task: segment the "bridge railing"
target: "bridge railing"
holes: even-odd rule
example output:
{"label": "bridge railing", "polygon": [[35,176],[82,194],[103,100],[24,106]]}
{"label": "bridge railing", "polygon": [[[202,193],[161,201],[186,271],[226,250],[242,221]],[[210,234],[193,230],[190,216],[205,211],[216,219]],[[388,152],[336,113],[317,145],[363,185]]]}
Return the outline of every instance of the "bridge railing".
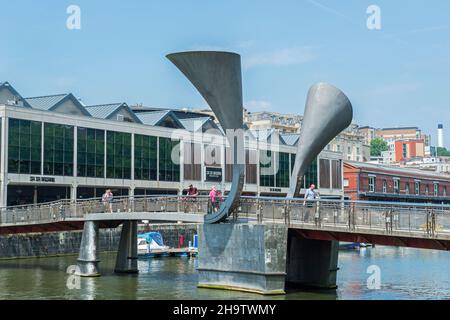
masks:
{"label": "bridge railing", "polygon": [[423,234],[431,237],[443,235],[450,236],[450,206],[409,203],[369,202],[365,201],[317,200],[305,201],[301,199],[272,198],[262,197],[257,198],[243,197],[240,204],[238,216],[242,218],[255,219],[261,222],[285,223],[308,228],[336,230],[354,232],[388,233],[417,234]]}
{"label": "bridge railing", "polygon": [[[424,234],[431,237],[445,235],[450,235],[450,206],[426,204],[358,201],[331,200],[323,199],[306,201],[296,198],[241,197],[239,207],[234,217],[244,218],[267,223],[286,223],[290,225],[308,228],[339,230],[354,232],[373,232],[412,234]],[[128,196],[114,197],[111,205],[103,203],[101,198],[84,199],[75,201],[65,200],[33,205],[5,207],[0,209],[0,224],[21,224],[44,223],[62,221],[73,218],[84,218],[87,214],[110,212],[114,213],[135,212],[180,212],[198,214],[207,214],[218,208],[225,197],[213,204],[206,195],[194,197],[183,196],[151,195],[153,196]]]}
{"label": "bridge railing", "polygon": [[103,202],[101,198],[80,199],[76,201],[72,201],[68,199],[45,203],[30,205],[23,205],[0,208],[0,224],[8,225],[45,223],[61,221],[77,218],[84,218],[87,214],[104,213],[147,212],[179,212],[199,214],[211,213],[219,204],[213,205],[207,196],[199,196],[195,197],[183,196],[151,195],[153,196],[120,196],[114,197],[110,203]]}

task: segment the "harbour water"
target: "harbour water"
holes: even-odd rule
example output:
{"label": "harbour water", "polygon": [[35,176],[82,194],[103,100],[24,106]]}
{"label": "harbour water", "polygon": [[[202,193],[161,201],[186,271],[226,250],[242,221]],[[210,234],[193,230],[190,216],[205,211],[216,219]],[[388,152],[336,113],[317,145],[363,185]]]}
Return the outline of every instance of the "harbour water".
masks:
{"label": "harbour water", "polygon": [[[450,299],[450,252],[376,246],[375,248],[366,248],[355,250],[339,251],[338,289],[333,291],[313,292],[300,291],[289,292],[284,296],[263,297],[259,295],[229,291],[197,289],[196,258],[157,258],[139,261],[139,275],[118,275],[113,273],[115,254],[107,253],[101,255],[101,268],[102,276],[97,278],[72,278],[65,272],[69,266],[76,264],[76,256],[70,256],[47,258],[37,258],[14,260],[0,260],[0,299],[210,299],[321,299],[360,299],[364,300],[377,299]],[[367,280],[371,274],[367,272],[369,266],[378,266],[380,271],[381,289],[368,289]]]}

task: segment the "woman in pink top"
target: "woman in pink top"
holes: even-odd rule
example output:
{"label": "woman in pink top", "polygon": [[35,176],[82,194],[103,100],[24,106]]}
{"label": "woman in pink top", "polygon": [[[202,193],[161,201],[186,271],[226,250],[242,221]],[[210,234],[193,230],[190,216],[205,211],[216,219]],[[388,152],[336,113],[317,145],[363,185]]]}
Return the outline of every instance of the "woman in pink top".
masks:
{"label": "woman in pink top", "polygon": [[215,212],[217,211],[216,200],[217,202],[217,190],[215,186],[213,186],[209,194],[209,196],[211,203],[212,210]]}

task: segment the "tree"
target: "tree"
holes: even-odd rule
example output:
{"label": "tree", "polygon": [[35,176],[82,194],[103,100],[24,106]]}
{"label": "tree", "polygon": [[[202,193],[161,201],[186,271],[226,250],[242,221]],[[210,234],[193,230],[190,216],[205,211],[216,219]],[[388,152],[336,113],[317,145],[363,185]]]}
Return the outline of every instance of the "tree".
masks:
{"label": "tree", "polygon": [[384,140],[380,138],[376,138],[371,140],[370,149],[371,156],[381,156],[381,153],[384,151],[390,150],[389,149],[388,143]]}
{"label": "tree", "polygon": [[448,150],[445,148],[438,147],[437,150],[437,156],[443,156],[447,157],[448,155],[450,158],[450,150]]}

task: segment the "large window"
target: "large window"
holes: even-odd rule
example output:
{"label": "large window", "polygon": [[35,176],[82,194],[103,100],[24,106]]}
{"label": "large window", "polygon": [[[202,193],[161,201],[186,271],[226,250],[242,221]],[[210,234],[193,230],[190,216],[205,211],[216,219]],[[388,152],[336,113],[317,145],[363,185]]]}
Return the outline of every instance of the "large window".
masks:
{"label": "large window", "polygon": [[376,178],[374,176],[370,176],[369,179],[369,192],[375,192],[376,182]]}
{"label": "large window", "polygon": [[314,159],[308,168],[304,176],[304,181],[303,188],[309,188],[311,184],[314,184],[317,188],[318,184],[318,171],[317,173],[318,162],[317,158],[315,159]]}
{"label": "large window", "polygon": [[415,194],[418,195],[420,194],[420,181],[416,181],[415,184]]}
{"label": "large window", "polygon": [[394,185],[393,189],[394,187],[394,192],[395,194],[399,194],[400,190],[400,180],[398,178],[394,178],[393,181]]}
{"label": "large window", "polygon": [[60,124],[44,123],[44,175],[73,176],[73,163],[74,141],[74,130],[73,126],[62,125]]}
{"label": "large window", "polygon": [[276,168],[275,161],[275,153],[271,151],[265,150],[260,150],[260,186],[265,187],[274,187],[275,185],[275,166]]}
{"label": "large window", "polygon": [[331,163],[332,184],[332,188],[335,189],[341,189],[342,187],[342,164],[341,160],[332,160]]}
{"label": "large window", "polygon": [[256,150],[251,150],[247,149],[246,151],[245,149],[246,159],[246,171],[245,169],[246,183],[249,184],[257,184],[257,155]]}
{"label": "large window", "polygon": [[[311,184],[318,186],[318,160],[317,158],[312,161],[312,162],[306,171],[306,172],[302,180],[302,184],[301,188],[309,188]],[[296,154],[291,154],[291,175],[293,170],[295,162]],[[328,165],[328,184],[329,182],[329,160],[325,161]],[[320,188],[323,188],[322,183],[321,184]]]}
{"label": "large window", "polygon": [[134,178],[137,180],[157,180],[157,137],[151,136],[141,135],[135,134],[134,153]]}
{"label": "large window", "polygon": [[279,152],[277,157],[278,163],[276,170],[276,187],[281,188],[288,188],[289,186],[290,173],[289,160],[289,154],[287,153]]}
{"label": "large window", "polygon": [[[171,181],[173,182],[181,180],[180,179],[179,150],[178,146],[180,142],[178,141],[173,141],[169,138],[163,138],[159,137],[159,181]],[[178,157],[178,159],[173,159],[172,153],[174,157]],[[177,153],[175,148],[178,148],[178,152]]]}
{"label": "large window", "polygon": [[115,132],[111,131],[107,131],[107,178],[124,179],[131,179],[131,134],[127,133]]}
{"label": "large window", "polygon": [[9,121],[8,146],[8,171],[11,173],[34,174],[41,174],[41,122],[22,120],[10,118]]}
{"label": "large window", "polygon": [[79,127],[77,130],[77,176],[84,177],[91,177],[104,178],[104,139],[104,130],[85,128]]}
{"label": "large window", "polygon": [[439,185],[438,183],[434,183],[434,195],[436,198],[439,194]]}

